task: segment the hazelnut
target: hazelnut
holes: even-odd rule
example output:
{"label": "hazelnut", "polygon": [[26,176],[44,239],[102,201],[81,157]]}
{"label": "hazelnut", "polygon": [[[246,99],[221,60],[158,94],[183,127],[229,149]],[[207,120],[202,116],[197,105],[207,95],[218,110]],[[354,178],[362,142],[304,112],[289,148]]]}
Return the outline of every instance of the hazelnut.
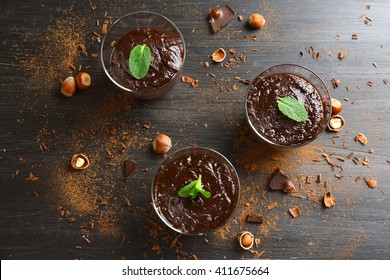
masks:
{"label": "hazelnut", "polygon": [[62,82],[61,89],[60,89],[62,94],[65,96],[69,97],[73,96],[76,91],[76,84],[75,79],[73,76],[69,76]]}
{"label": "hazelnut", "polygon": [[91,85],[91,78],[89,74],[85,72],[79,72],[77,76],[76,77],[76,83],[78,88],[82,90],[88,89]]}
{"label": "hazelnut", "polygon": [[239,235],[238,240],[241,247],[242,248],[245,250],[250,250],[253,246],[254,242],[254,238],[253,234],[247,231],[246,231],[244,232],[243,232]]}
{"label": "hazelnut", "polygon": [[284,192],[292,192],[296,191],[296,189],[294,185],[291,181],[286,181],[288,182],[284,183],[283,188]]}
{"label": "hazelnut", "polygon": [[75,169],[80,170],[88,168],[90,164],[89,160],[87,156],[81,153],[74,155],[71,160],[71,166]]}
{"label": "hazelnut", "polygon": [[218,63],[223,61],[226,57],[226,51],[222,48],[220,48],[216,50],[212,55],[212,59],[213,61]]}
{"label": "hazelnut", "polygon": [[158,134],[153,141],[153,148],[156,153],[160,154],[164,154],[168,152],[172,146],[172,144],[171,140],[167,135],[163,134]]}
{"label": "hazelnut", "polygon": [[331,98],[332,111],[332,115],[336,115],[340,113],[342,110],[342,103],[338,100],[334,98]]}
{"label": "hazelnut", "polygon": [[265,18],[261,14],[255,13],[251,15],[250,15],[248,19],[248,22],[249,26],[255,29],[259,29],[264,26],[265,22]]}
{"label": "hazelnut", "polygon": [[377,181],[373,179],[366,179],[366,183],[368,187],[372,188],[376,188],[377,186]]}
{"label": "hazelnut", "polygon": [[336,132],[341,131],[345,124],[345,122],[344,118],[340,115],[336,115],[332,116],[329,122],[328,127],[329,130],[332,131]]}
{"label": "hazelnut", "polygon": [[222,14],[222,13],[220,9],[218,9],[215,8],[211,10],[210,15],[214,20],[216,20],[220,18]]}

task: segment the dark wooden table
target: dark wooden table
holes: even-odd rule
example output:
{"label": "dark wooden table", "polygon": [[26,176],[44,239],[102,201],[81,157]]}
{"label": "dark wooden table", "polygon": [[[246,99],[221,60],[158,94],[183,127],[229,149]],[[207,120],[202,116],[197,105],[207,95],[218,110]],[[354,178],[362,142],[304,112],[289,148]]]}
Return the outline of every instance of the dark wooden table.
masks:
{"label": "dark wooden table", "polygon": [[[1,0],[0,5],[0,192],[0,259],[193,259],[245,259],[260,258],[283,259],[390,259],[389,185],[390,181],[389,125],[390,121],[390,37],[390,2],[386,1],[285,1],[229,1],[231,6],[244,20],[233,19],[219,34],[211,35],[206,17],[211,8],[226,4],[218,1],[109,1],[19,1]],[[160,222],[151,204],[150,186],[155,172],[165,157],[153,153],[150,142],[158,132],[171,136],[174,145],[170,152],[193,145],[212,148],[224,154],[235,166],[241,179],[241,199],[237,211],[226,227],[205,237],[179,236]],[[251,79],[267,67],[284,63],[300,64],[312,69],[322,77],[329,87],[332,96],[342,101],[346,127],[339,133],[325,132],[314,142],[302,148],[288,151],[272,151],[254,138],[245,122],[244,102],[247,85],[234,78]],[[104,74],[99,58],[91,57],[101,49],[97,37],[102,35],[102,26],[105,19],[115,20],[126,13],[139,10],[148,10],[158,12],[168,17],[179,27],[186,41],[187,53],[183,74],[199,81],[197,88],[180,81],[165,97],[151,101],[133,100],[117,90]],[[60,81],[69,76],[70,65],[89,71],[94,83],[88,91],[79,91],[70,99],[59,93]],[[277,166],[284,169],[299,188],[295,196],[269,190],[266,183]],[[235,236],[242,230],[251,230],[260,243],[250,252],[240,250]],[[219,47],[236,50],[238,61],[228,52],[229,65],[211,64],[210,54]],[[89,155],[91,168],[81,172],[72,171],[69,163],[72,155],[79,152]],[[253,11],[265,15],[266,25],[259,31],[246,29],[246,20]],[[123,162],[128,159],[135,159],[141,166],[130,180],[123,182]],[[246,214],[253,212],[261,213],[265,219],[262,225],[245,223]],[[321,199],[327,189],[337,198],[335,206],[326,209]],[[365,146],[354,140],[359,132],[369,139]],[[293,218],[287,210],[296,206],[300,208],[301,216]],[[372,178],[378,182],[377,188],[369,188],[365,181]],[[88,56],[82,54],[79,44],[85,44]],[[332,166],[325,161],[324,152],[336,166]],[[333,88],[332,78],[341,80],[337,87]],[[340,51],[348,55],[343,60],[337,58]],[[278,202],[277,208],[269,209],[272,202]],[[205,68],[201,62],[210,62],[210,67]]]}

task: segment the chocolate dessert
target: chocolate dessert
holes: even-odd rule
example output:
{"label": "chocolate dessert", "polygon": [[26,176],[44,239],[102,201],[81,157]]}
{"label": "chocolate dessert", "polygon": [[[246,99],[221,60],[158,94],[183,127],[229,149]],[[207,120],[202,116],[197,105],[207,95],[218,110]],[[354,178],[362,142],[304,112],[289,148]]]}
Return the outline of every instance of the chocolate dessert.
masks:
{"label": "chocolate dessert", "polygon": [[[326,106],[317,88],[310,82],[304,78],[294,74],[288,73],[277,73],[263,77],[258,77],[252,82],[247,94],[246,107],[248,120],[253,129],[263,138],[268,142],[280,146],[299,146],[314,140],[323,130],[327,124],[329,111]],[[302,122],[298,122],[285,116],[278,108],[277,101],[286,96],[290,96],[303,104],[308,114],[308,119]]]}
{"label": "chocolate dessert", "polygon": [[[178,42],[168,34],[161,29],[140,28],[131,31],[122,37],[116,44],[112,53],[109,70],[110,74],[117,83],[126,88],[147,94],[148,93],[160,89],[168,84],[171,80],[175,78],[182,66],[184,57],[184,51],[181,46],[182,42]],[[150,49],[152,53],[152,60],[147,75],[141,79],[137,79],[132,76],[129,69],[129,57],[131,50],[136,46],[146,44]]]}
{"label": "chocolate dessert", "polygon": [[[203,234],[214,231],[225,224],[232,215],[236,207],[239,197],[239,179],[233,167],[228,160],[218,153],[209,149],[201,148],[188,148],[177,152],[166,159],[157,172],[154,179],[152,187],[152,196],[155,208],[161,219],[171,228],[181,233],[195,235]],[[179,190],[184,186],[197,179],[200,174],[202,177],[202,184],[204,190],[212,194],[208,199],[201,194],[194,198],[189,197],[183,198],[178,195]]]}

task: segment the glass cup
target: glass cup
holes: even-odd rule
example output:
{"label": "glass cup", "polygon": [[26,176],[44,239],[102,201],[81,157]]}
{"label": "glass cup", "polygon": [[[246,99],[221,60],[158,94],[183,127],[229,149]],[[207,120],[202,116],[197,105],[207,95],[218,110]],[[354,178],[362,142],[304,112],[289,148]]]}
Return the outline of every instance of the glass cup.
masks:
{"label": "glass cup", "polygon": [[[154,177],[151,190],[153,204],[156,211],[161,220],[170,228],[179,233],[189,235],[203,235],[214,231],[225,225],[234,213],[240,197],[240,186],[238,174],[233,166],[226,157],[214,150],[200,147],[191,147],[182,149],[172,154],[166,158],[157,171]],[[178,195],[179,190],[184,186],[197,179],[199,175],[203,176],[201,180],[204,190],[211,192],[211,197],[207,198],[200,194],[194,198],[189,197],[183,198]]]}
{"label": "glass cup", "polygon": [[[315,73],[311,70],[302,66],[291,64],[284,64],[271,67],[263,71],[252,80],[247,90],[245,106],[246,116],[247,123],[257,138],[274,148],[289,148],[300,147],[308,144],[318,138],[327,126],[331,115],[331,98],[327,87],[323,80]],[[277,99],[288,95],[302,102],[310,115],[308,120],[300,123],[286,117],[278,110]],[[271,80],[274,75],[286,75],[290,77],[295,77],[296,81],[286,78],[287,83],[280,80]]]}
{"label": "glass cup", "polygon": [[[101,60],[104,71],[108,77],[118,88],[136,98],[141,99],[154,99],[162,96],[168,92],[174,85],[177,81],[182,71],[186,55],[186,51],[184,39],[181,33],[174,23],[162,15],[152,12],[142,11],[127,14],[120,18],[112,24],[103,38],[101,48]],[[152,54],[152,61],[146,76],[139,80],[135,79],[130,73],[128,60],[131,46],[126,50],[126,46],[129,41],[132,44],[154,44],[151,48]],[[142,35],[137,37],[133,32],[144,30]],[[126,40],[126,45],[124,36],[131,33]]]}

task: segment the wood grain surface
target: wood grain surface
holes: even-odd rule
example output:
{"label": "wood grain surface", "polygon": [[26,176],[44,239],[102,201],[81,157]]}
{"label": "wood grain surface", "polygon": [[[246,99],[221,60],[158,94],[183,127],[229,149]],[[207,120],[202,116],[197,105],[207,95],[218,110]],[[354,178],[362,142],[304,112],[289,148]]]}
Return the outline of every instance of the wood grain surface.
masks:
{"label": "wood grain surface", "polygon": [[[390,204],[389,200],[390,172],[390,87],[386,81],[390,79],[390,1],[298,1],[191,1],[93,1],[1,0],[0,8],[0,259],[248,259],[259,258],[282,259],[390,259]],[[180,236],[169,229],[158,218],[151,204],[151,183],[155,172],[165,157],[153,153],[151,141],[159,131],[170,136],[175,144],[169,153],[193,145],[212,148],[224,154],[237,169],[241,183],[241,199],[235,215],[223,229],[203,237]],[[244,103],[247,86],[234,78],[251,79],[267,67],[284,63],[300,64],[314,70],[328,85],[332,96],[342,101],[346,127],[339,133],[325,132],[314,142],[300,149],[276,152],[265,146],[253,136],[246,125]],[[105,19],[115,20],[128,12],[148,10],[163,14],[176,24],[185,38],[187,52],[183,74],[199,81],[197,89],[180,81],[165,97],[150,101],[133,100],[114,86],[105,75],[99,59],[90,57],[92,53],[99,54],[100,46],[93,31],[102,36],[102,26]],[[59,93],[60,81],[70,75],[69,63],[89,72],[92,78],[92,87],[67,99]],[[206,19],[210,9],[228,3],[244,21],[234,18],[221,32],[212,35]],[[298,197],[268,190],[267,183],[271,174],[278,166],[286,171],[298,188]],[[241,251],[236,236],[242,230],[250,230],[259,241],[252,251]],[[88,155],[92,166],[83,172],[74,172],[70,166],[71,156],[79,151]],[[228,52],[229,65],[211,63],[210,56],[219,47],[235,50],[238,60]],[[256,11],[264,15],[267,24],[260,30],[249,30],[246,25],[247,18]],[[132,178],[124,182],[122,165],[125,159],[133,159],[141,165]],[[265,220],[262,225],[244,223],[246,215],[253,212],[262,214]],[[336,206],[325,208],[321,200],[327,189],[336,197]],[[367,135],[368,143],[363,145],[354,140],[358,132]],[[293,218],[287,210],[296,206],[300,208],[301,216]],[[369,188],[364,181],[370,178],[377,180],[377,188]],[[333,77],[342,81],[336,89],[331,85]],[[81,54],[79,44],[86,45],[88,56]],[[325,161],[324,152],[337,166],[333,167]],[[342,60],[337,57],[341,51],[348,56]],[[278,202],[278,207],[268,209],[272,202]],[[307,176],[313,176],[312,182],[307,182]],[[203,62],[210,62],[210,67],[204,67]],[[322,182],[315,182],[320,173]]]}

